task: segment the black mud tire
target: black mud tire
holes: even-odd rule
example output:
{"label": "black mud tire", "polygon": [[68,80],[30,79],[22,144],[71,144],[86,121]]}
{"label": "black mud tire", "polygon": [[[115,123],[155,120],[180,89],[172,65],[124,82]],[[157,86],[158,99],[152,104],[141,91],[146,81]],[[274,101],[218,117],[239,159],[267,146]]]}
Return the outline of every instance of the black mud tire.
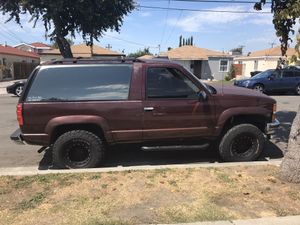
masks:
{"label": "black mud tire", "polygon": [[219,152],[222,159],[226,162],[237,162],[252,161],[257,159],[261,154],[264,148],[265,143],[265,139],[264,135],[260,129],[253,125],[249,124],[243,124],[235,126],[229,130],[225,134],[222,139],[219,146]]}
{"label": "black mud tire", "polygon": [[104,146],[102,141],[99,137],[92,133],[84,130],[74,130],[65,133],[60,136],[55,142],[53,146],[53,150],[52,155],[54,168],[59,168],[64,169],[68,168],[71,169],[90,168],[94,168],[100,165],[103,160],[104,156]]}

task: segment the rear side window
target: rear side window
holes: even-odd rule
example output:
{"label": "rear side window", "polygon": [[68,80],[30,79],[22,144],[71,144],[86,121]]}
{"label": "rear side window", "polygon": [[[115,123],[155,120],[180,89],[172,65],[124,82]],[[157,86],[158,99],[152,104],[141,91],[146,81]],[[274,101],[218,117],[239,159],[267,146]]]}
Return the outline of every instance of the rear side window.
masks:
{"label": "rear side window", "polygon": [[128,99],[129,90],[132,71],[132,65],[90,65],[78,66],[80,65],[72,66],[50,66],[42,68],[38,73],[28,93],[26,101],[30,102],[51,101],[69,101],[92,100],[123,100]]}

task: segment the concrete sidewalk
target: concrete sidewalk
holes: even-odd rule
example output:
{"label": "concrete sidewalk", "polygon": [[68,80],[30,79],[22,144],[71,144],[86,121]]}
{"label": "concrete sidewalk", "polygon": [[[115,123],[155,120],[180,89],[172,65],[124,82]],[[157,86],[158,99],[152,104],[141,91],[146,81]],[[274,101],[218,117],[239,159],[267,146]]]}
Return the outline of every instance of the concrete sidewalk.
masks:
{"label": "concrete sidewalk", "polygon": [[151,166],[153,165],[135,166],[131,166],[125,167],[121,166],[115,167],[95,168],[89,169],[76,169],[56,170],[54,169],[40,170],[36,167],[16,167],[0,168],[0,176],[26,176],[50,174],[55,174],[78,173],[102,173],[109,172],[132,171],[150,170],[163,169],[178,169],[183,168],[181,169],[190,168],[220,168],[224,167],[247,166],[260,166],[267,165],[280,166],[282,160],[273,160],[269,161],[260,161],[248,162],[226,163],[206,163],[184,164],[159,165]]}
{"label": "concrete sidewalk", "polygon": [[300,225],[300,216],[290,216],[288,217],[280,217],[264,218],[245,220],[224,221],[208,222],[189,223],[181,224],[175,224],[178,225]]}

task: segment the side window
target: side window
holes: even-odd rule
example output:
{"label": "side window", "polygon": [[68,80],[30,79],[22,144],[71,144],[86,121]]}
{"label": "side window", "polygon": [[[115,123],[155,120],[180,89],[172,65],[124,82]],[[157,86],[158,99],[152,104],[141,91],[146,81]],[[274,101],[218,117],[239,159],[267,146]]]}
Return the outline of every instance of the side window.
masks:
{"label": "side window", "polygon": [[220,66],[219,71],[222,72],[228,72],[229,62],[228,60],[220,60]]}
{"label": "side window", "polygon": [[290,70],[286,70],[282,72],[282,76],[283,78],[287,78],[294,77],[294,71]]}
{"label": "side window", "polygon": [[199,90],[197,86],[179,70],[172,68],[149,68],[147,72],[146,97],[149,98],[191,98],[189,99],[197,98],[197,94]]}
{"label": "side window", "polygon": [[281,72],[279,70],[275,70],[272,74],[273,77],[276,78],[281,78]]}
{"label": "side window", "polygon": [[109,65],[102,64],[98,65],[64,66],[55,66],[43,67],[36,76],[28,93],[26,100],[30,102],[37,101],[73,101],[96,100],[124,100],[128,99],[132,69],[132,65]]}
{"label": "side window", "polygon": [[296,70],[295,73],[295,77],[300,78],[300,70]]}

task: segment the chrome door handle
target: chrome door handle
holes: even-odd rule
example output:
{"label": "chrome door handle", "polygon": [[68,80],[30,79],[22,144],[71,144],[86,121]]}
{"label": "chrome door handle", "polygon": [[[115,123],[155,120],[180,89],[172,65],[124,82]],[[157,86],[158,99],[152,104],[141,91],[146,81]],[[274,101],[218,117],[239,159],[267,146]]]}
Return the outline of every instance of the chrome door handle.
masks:
{"label": "chrome door handle", "polygon": [[144,111],[147,112],[153,111],[154,109],[154,107],[144,107]]}

